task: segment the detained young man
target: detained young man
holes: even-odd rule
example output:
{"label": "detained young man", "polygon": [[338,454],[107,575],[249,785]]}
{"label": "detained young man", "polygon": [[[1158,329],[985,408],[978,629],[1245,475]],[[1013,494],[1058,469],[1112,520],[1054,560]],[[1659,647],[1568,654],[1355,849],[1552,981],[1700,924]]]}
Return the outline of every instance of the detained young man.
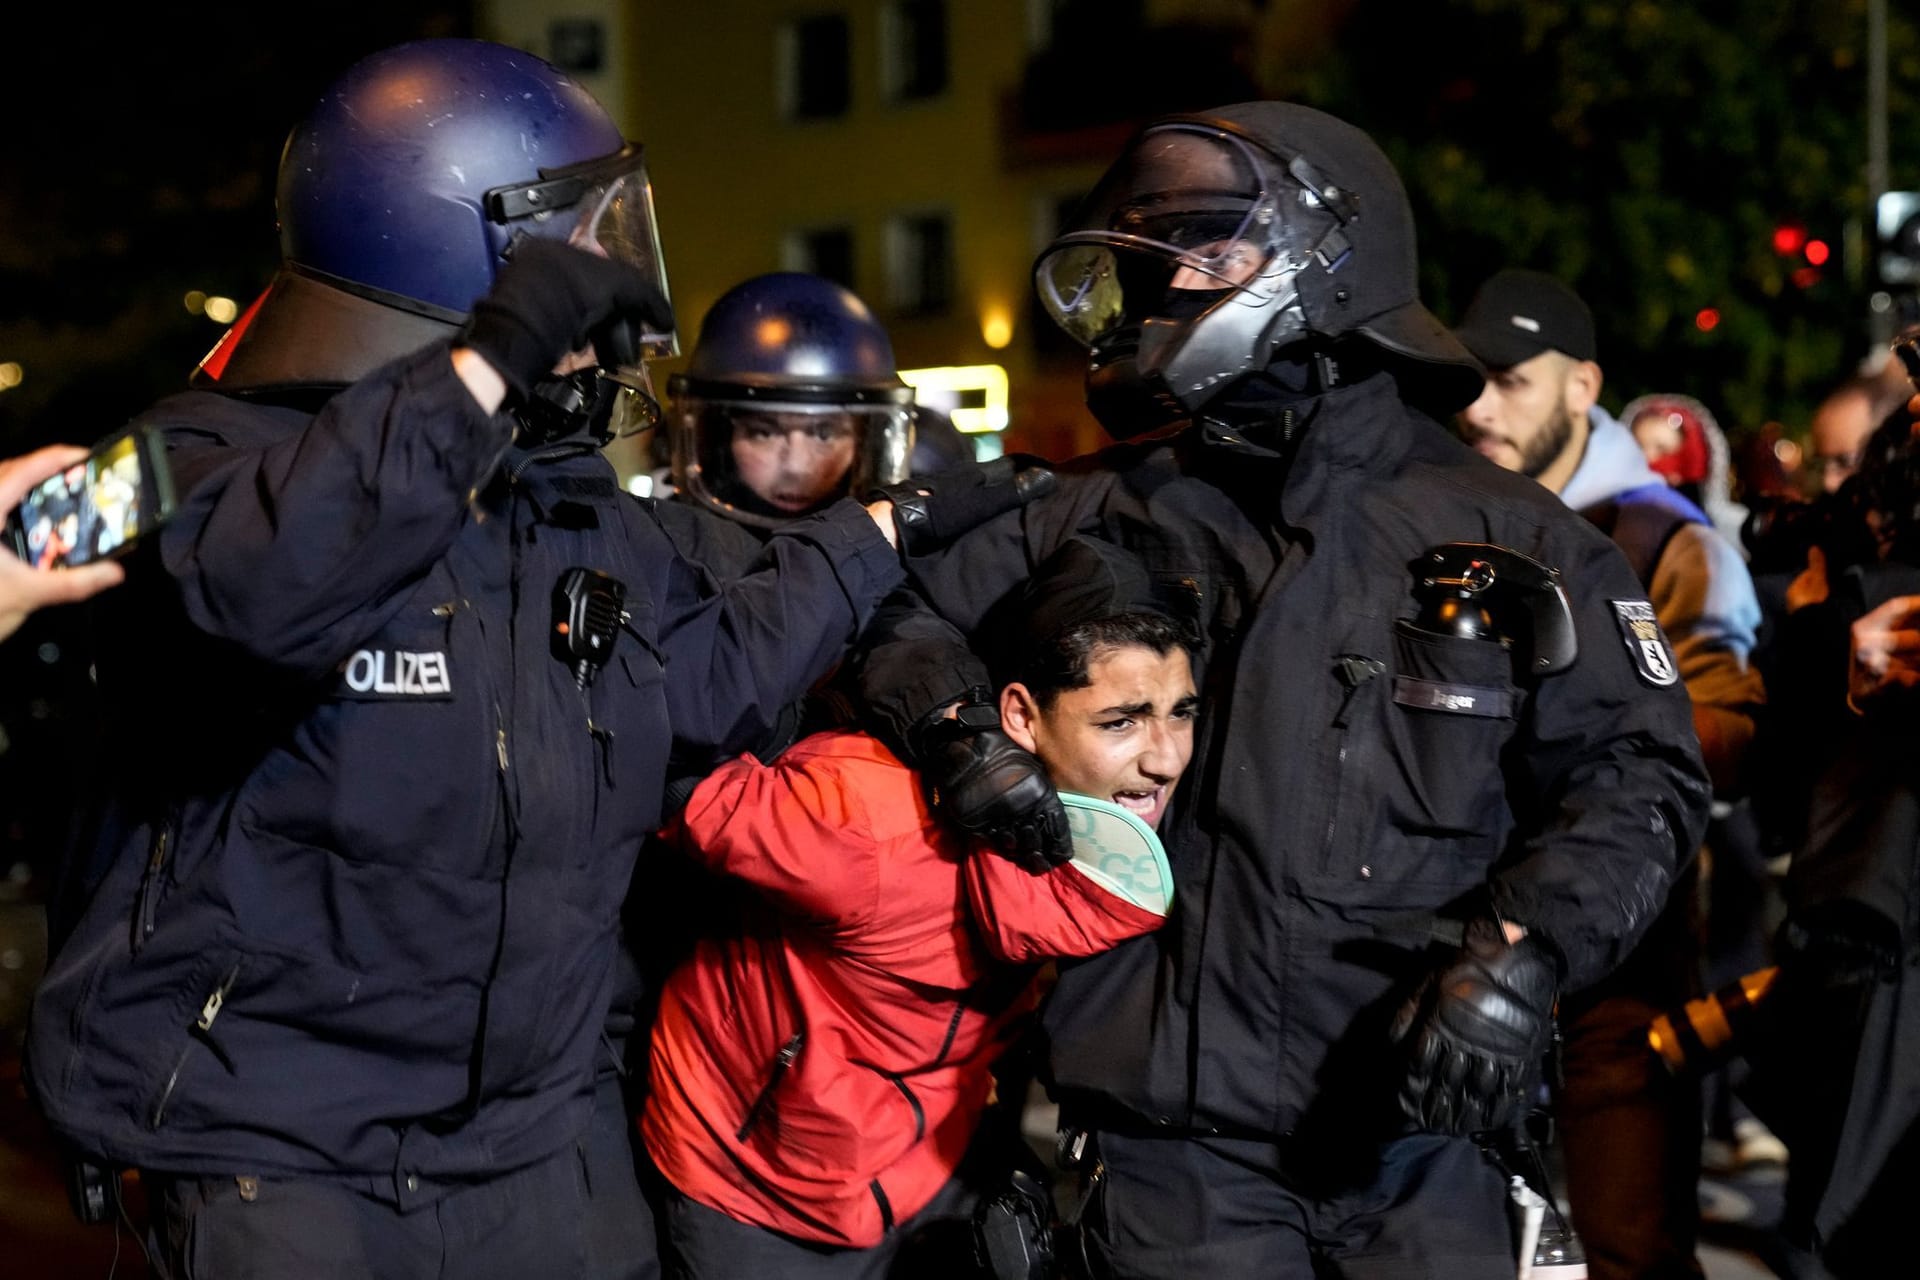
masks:
{"label": "detained young man", "polygon": [[665,1180],[665,1260],[669,1276],[879,1277],[938,1265],[910,1252],[932,1225],[964,1220],[983,1184],[1008,1171],[976,1138],[995,1088],[992,1066],[1021,1030],[1038,997],[1035,979],[1044,960],[1091,955],[1158,928],[1170,904],[1171,877],[1153,834],[1191,757],[1196,703],[1187,625],[1160,604],[1140,563],[1107,543],[1075,538],[1039,568],[1012,611],[999,709],[1006,733],[1042,760],[1073,814],[1076,859],[1037,875],[936,822],[918,778],[872,736],[835,730],[802,740],[769,765],[743,756],[705,779],[671,832],[705,868],[744,890],[738,929],[702,940],[664,988],[651,1043],[652,1091],[641,1122],[648,1152]]}

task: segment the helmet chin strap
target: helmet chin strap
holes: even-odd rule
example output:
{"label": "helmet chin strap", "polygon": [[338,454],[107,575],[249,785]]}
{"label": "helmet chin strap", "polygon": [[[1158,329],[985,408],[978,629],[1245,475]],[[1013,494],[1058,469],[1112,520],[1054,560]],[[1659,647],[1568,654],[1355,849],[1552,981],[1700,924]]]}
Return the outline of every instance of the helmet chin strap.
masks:
{"label": "helmet chin strap", "polygon": [[1368,342],[1346,337],[1331,339],[1314,335],[1278,350],[1265,368],[1241,379],[1205,407],[1204,418],[1240,432],[1254,442],[1282,451],[1290,447],[1305,419],[1282,414],[1283,410],[1315,399],[1341,387],[1350,386],[1370,378],[1384,367]]}
{"label": "helmet chin strap", "polygon": [[1187,419],[1190,413],[1167,388],[1163,378],[1143,372],[1134,353],[1103,360],[1097,347],[1086,380],[1086,407],[1115,439],[1124,440],[1160,431]]}

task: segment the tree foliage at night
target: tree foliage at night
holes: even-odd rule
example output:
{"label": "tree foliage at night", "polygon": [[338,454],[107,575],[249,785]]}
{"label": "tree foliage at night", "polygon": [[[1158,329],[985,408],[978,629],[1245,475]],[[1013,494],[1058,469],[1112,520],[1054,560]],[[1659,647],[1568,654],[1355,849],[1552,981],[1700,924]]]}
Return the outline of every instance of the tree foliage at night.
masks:
{"label": "tree foliage at night", "polygon": [[[1560,274],[1592,304],[1599,323],[1609,405],[1646,391],[1690,392],[1717,409],[1730,432],[1751,431],[1770,419],[1798,426],[1821,394],[1867,356],[1872,237],[1867,172],[1868,26],[1865,0],[1704,0],[1690,4],[1624,0],[1448,0],[1416,6],[1361,0],[1335,7],[1276,2],[1268,14],[1268,74],[1278,95],[1315,103],[1370,130],[1403,170],[1421,231],[1425,297],[1445,320],[1456,320],[1478,282],[1502,266],[1527,266]],[[1912,8],[1889,4],[1890,186],[1920,189],[1920,34]],[[1773,231],[1794,224],[1833,249],[1814,284],[1794,283],[1805,257],[1775,252]],[[1711,331],[1695,323],[1703,308],[1719,313]]]}

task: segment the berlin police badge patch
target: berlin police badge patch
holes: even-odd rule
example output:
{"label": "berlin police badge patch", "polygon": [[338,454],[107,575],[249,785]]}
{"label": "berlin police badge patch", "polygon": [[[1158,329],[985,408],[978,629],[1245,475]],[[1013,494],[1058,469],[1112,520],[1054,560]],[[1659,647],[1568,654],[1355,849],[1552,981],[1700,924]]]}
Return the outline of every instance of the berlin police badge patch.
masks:
{"label": "berlin police badge patch", "polygon": [[1611,602],[1637,674],[1650,685],[1661,687],[1674,685],[1678,678],[1677,667],[1650,603],[1643,601],[1626,601],[1616,600]]}

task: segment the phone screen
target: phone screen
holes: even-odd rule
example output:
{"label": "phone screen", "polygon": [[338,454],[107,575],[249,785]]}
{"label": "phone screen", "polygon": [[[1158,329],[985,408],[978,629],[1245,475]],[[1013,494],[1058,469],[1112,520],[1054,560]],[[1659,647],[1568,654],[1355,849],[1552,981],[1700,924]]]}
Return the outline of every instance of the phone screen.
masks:
{"label": "phone screen", "polygon": [[146,454],[147,437],[133,431],[108,441],[86,459],[41,483],[28,493],[12,517],[20,556],[37,569],[79,565],[118,554],[170,512],[172,495]]}

